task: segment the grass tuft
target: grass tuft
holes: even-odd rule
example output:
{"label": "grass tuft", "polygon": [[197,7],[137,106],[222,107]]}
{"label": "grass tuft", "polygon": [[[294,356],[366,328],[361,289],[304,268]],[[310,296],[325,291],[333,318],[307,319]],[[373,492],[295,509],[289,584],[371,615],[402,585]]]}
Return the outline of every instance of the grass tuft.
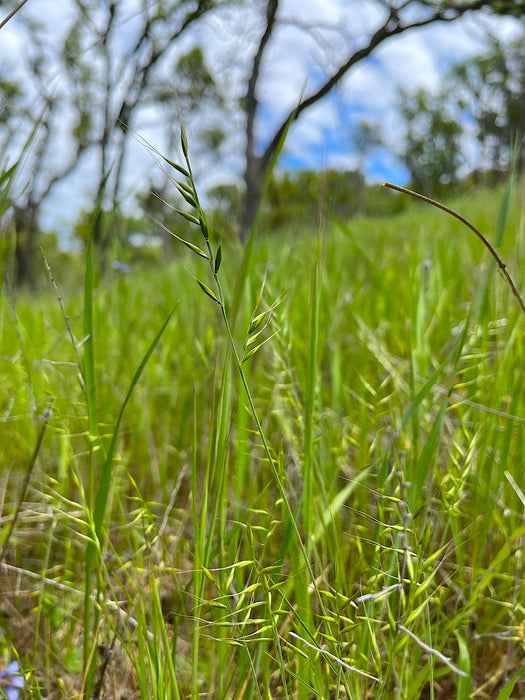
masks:
{"label": "grass tuft", "polygon": [[[487,262],[477,240],[461,235],[460,222],[417,207],[391,219],[333,222],[324,235],[251,238],[244,253],[210,229],[192,174],[187,138],[181,132],[182,165],[168,158],[188,235],[172,231],[184,251],[185,263],[98,279],[96,254],[89,248],[83,287],[60,294],[62,270],[45,257],[52,285],[39,297],[0,298],[0,415],[2,534],[1,660],[6,668],[17,652],[28,697],[255,698],[507,698],[523,697],[525,500],[522,479],[525,416],[523,315],[513,302],[523,278],[512,287],[500,263]],[[502,217],[501,192],[481,192],[445,207],[469,212],[476,230],[495,230],[497,240],[490,244],[501,262],[523,248],[523,226],[506,190]],[[36,418],[54,405],[45,425]]]}

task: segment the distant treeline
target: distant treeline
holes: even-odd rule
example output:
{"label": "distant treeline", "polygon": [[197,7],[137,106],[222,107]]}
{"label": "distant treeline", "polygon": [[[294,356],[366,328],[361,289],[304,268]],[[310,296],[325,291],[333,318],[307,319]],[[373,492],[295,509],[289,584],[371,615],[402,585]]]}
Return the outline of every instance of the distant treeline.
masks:
{"label": "distant treeline", "polygon": [[[317,228],[323,219],[340,219],[344,221],[357,216],[378,217],[394,215],[403,211],[413,203],[409,198],[395,196],[380,183],[369,183],[361,172],[328,170],[323,172],[308,170],[282,172],[273,176],[268,186],[263,204],[260,226],[265,233],[282,232],[290,228],[311,230]],[[211,216],[216,225],[223,230],[234,233],[235,225],[242,202],[242,192],[237,185],[221,185],[209,192]],[[475,170],[465,177],[440,186],[440,195],[444,197],[459,195],[475,187],[493,187],[504,181],[509,176],[505,170]]]}

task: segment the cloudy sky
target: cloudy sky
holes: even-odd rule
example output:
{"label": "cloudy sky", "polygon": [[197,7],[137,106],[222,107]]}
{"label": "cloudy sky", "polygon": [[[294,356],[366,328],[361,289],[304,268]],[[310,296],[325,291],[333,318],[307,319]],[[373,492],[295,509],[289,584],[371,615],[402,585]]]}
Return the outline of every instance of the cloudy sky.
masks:
{"label": "cloudy sky", "polygon": [[[354,148],[353,135],[358,121],[363,118],[379,125],[393,143],[400,134],[394,105],[399,88],[438,88],[442,77],[451,64],[480,52],[488,31],[505,42],[520,29],[516,21],[478,13],[451,24],[438,24],[411,32],[385,42],[371,58],[359,64],[332,94],[304,113],[290,131],[281,166],[293,168],[362,168],[369,180],[391,180],[402,183],[406,175],[394,156],[385,149],[372,152],[362,159]],[[383,20],[381,3],[370,0],[282,0],[278,14],[279,22],[263,64],[258,96],[261,106],[257,129],[258,143],[264,146],[278,125],[303,94],[307,96],[319,86],[334,67],[353,50],[360,48]],[[229,94],[231,105],[246,91],[246,78],[263,25],[262,2],[247,7],[226,9],[209,15],[180,49],[187,49],[193,40],[204,48],[208,62]],[[4,77],[18,77],[23,81],[22,58],[27,55],[27,38],[23,26],[23,18],[34,17],[44,21],[51,40],[66,31],[74,12],[68,0],[29,0],[19,15],[3,29],[0,44],[0,59]],[[95,164],[86,158],[71,177],[54,191],[45,212],[46,223],[61,228],[83,206],[89,202],[89,180]],[[199,169],[203,187],[218,182],[234,180],[242,170],[243,127],[241,113],[232,113],[227,125],[229,137],[221,158],[209,166],[204,162]],[[131,146],[126,166],[126,187],[131,192],[155,174],[155,162],[137,138]],[[143,113],[141,122],[133,127],[161,151],[167,146],[155,113]],[[122,21],[121,35],[123,43],[132,26],[135,0],[125,0],[129,5],[129,12]],[[49,80],[61,81],[59,72]],[[58,148],[56,158],[63,157]]]}

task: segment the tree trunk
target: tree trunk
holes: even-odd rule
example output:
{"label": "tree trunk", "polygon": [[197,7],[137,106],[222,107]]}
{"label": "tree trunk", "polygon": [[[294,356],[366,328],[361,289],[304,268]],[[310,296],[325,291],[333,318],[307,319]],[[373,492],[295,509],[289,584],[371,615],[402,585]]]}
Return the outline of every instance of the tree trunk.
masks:
{"label": "tree trunk", "polygon": [[245,100],[246,126],[246,136],[245,157],[246,161],[245,180],[245,192],[241,219],[240,234],[243,244],[247,240],[256,221],[259,208],[262,200],[264,180],[272,156],[275,151],[271,144],[261,156],[256,155],[255,124],[258,102],[256,94],[260,71],[261,62],[266,48],[274,30],[279,4],[279,0],[268,0],[266,8],[266,26],[253,60],[253,68],[248,82]]}
{"label": "tree trunk", "polygon": [[38,207],[29,203],[23,208],[15,208],[13,220],[15,231],[14,272],[13,285],[16,287],[35,287],[36,283],[36,261],[38,254],[37,239],[39,231],[38,226]]}
{"label": "tree trunk", "polygon": [[249,237],[257,218],[258,211],[262,201],[263,187],[265,172],[262,160],[257,157],[253,156],[247,159],[247,164],[245,174],[245,191],[242,209],[240,228],[240,234],[241,240],[244,244]]}

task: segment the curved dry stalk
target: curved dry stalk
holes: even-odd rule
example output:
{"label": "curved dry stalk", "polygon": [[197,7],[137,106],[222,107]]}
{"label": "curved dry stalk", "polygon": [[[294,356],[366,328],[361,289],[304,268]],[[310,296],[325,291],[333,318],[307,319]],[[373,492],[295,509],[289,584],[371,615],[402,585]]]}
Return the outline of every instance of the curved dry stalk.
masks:
{"label": "curved dry stalk", "polygon": [[5,19],[0,22],[0,29],[2,29],[12,18],[26,3],[29,0],[22,0],[8,15],[8,16],[4,18]]}
{"label": "curved dry stalk", "polygon": [[471,230],[482,242],[496,262],[519,305],[525,315],[525,301],[519,290],[506,265],[496,250],[487,238],[468,220],[459,213],[435,200],[409,189],[387,182],[382,185],[421,200],[437,208],[442,210],[457,219]]}

